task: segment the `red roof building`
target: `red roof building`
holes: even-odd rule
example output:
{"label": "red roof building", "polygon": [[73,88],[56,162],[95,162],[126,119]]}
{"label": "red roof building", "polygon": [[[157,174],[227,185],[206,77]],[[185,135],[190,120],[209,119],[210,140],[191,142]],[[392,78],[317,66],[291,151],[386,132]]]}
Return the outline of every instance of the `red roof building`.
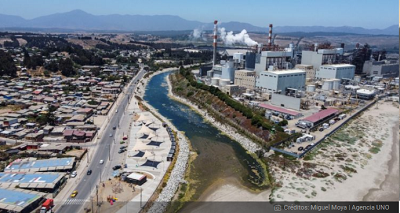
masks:
{"label": "red roof building", "polygon": [[314,114],[303,119],[301,120],[303,121],[311,123],[314,125],[319,122],[330,117],[339,113],[339,110],[332,108],[327,108],[329,109],[322,110]]}

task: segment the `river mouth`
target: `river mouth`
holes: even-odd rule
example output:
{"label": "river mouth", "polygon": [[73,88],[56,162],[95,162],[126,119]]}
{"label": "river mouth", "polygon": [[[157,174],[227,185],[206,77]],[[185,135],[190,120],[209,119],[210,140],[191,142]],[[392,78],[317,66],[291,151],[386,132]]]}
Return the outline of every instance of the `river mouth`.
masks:
{"label": "river mouth", "polygon": [[[166,86],[166,77],[172,72],[168,72],[154,76],[147,85],[144,100],[158,110],[160,114],[167,118],[176,126],[179,131],[184,131],[192,146],[195,158],[191,162],[189,166],[189,171],[186,175],[185,179],[190,183],[184,196],[190,198],[184,201],[201,201],[210,190],[210,188],[213,184],[218,182],[225,183],[229,180],[230,183],[240,184],[241,186],[250,190],[257,190],[261,188],[256,184],[261,184],[266,178],[261,166],[240,144],[223,134],[216,128],[206,121],[197,113],[187,106],[168,97],[168,86]],[[181,213],[188,206],[184,203]],[[176,209],[171,212],[178,210]]]}

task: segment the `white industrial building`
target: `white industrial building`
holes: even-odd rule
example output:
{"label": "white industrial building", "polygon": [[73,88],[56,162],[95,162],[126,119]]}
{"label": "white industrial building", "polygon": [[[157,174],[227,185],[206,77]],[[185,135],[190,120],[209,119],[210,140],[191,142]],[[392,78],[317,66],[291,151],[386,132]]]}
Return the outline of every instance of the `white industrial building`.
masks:
{"label": "white industrial building", "polygon": [[233,82],[235,77],[234,74],[235,72],[234,61],[230,61],[224,62],[226,61],[221,61],[221,65],[215,65],[212,70],[212,77],[215,77],[223,79],[228,79]]}
{"label": "white industrial building", "polygon": [[343,78],[349,79],[353,79],[355,74],[355,67],[354,65],[346,64],[332,64],[330,65],[324,65],[320,66],[319,70],[316,71],[316,78],[319,79],[345,79]]}
{"label": "white industrial building", "polygon": [[260,53],[256,55],[255,63],[255,67],[254,71],[256,71],[257,75],[259,75],[264,71],[273,71],[273,69],[288,69],[292,68],[290,62],[293,57],[294,52],[293,51],[293,47],[288,47],[290,48],[285,48],[285,51],[263,51]]}
{"label": "white industrial building", "polygon": [[[306,65],[312,65],[314,69],[318,69],[321,65],[328,64],[337,63],[338,59],[338,55],[343,55],[343,48],[336,48],[334,49],[319,49],[315,51],[302,51],[302,53],[301,64]],[[317,43],[316,46],[318,45]]]}
{"label": "white industrial building", "polygon": [[256,79],[256,88],[260,89],[264,92],[276,92],[281,91],[283,94],[288,88],[300,90],[305,90],[306,72],[302,70],[294,69],[295,70],[265,71],[261,72],[259,76]]}
{"label": "white industrial building", "polygon": [[392,77],[398,77],[399,75],[399,63],[398,61],[390,60],[377,61],[373,60],[368,60],[370,61],[365,61],[363,68],[363,73],[364,73],[370,76],[375,76],[387,78]]}

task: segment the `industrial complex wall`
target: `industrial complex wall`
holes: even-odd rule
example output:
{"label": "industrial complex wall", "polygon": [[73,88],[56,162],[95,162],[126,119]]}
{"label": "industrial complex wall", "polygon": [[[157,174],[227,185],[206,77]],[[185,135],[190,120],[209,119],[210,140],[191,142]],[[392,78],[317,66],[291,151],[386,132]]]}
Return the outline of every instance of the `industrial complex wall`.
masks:
{"label": "industrial complex wall", "polygon": [[302,99],[289,96],[278,94],[272,94],[271,103],[274,105],[278,106],[292,109],[296,110],[300,110],[300,104],[301,100]]}

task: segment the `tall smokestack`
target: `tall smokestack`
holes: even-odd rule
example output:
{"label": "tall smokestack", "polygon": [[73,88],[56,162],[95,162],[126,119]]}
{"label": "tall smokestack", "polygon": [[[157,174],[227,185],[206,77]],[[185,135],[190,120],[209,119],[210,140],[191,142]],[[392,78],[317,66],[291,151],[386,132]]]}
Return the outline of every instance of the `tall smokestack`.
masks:
{"label": "tall smokestack", "polygon": [[272,32],[273,24],[269,24],[269,31],[268,42],[269,50],[271,50],[272,44]]}
{"label": "tall smokestack", "polygon": [[216,19],[214,22],[214,27],[213,42],[213,67],[214,67],[216,63],[216,59],[217,43],[217,32],[218,28],[217,25],[218,21]]}

